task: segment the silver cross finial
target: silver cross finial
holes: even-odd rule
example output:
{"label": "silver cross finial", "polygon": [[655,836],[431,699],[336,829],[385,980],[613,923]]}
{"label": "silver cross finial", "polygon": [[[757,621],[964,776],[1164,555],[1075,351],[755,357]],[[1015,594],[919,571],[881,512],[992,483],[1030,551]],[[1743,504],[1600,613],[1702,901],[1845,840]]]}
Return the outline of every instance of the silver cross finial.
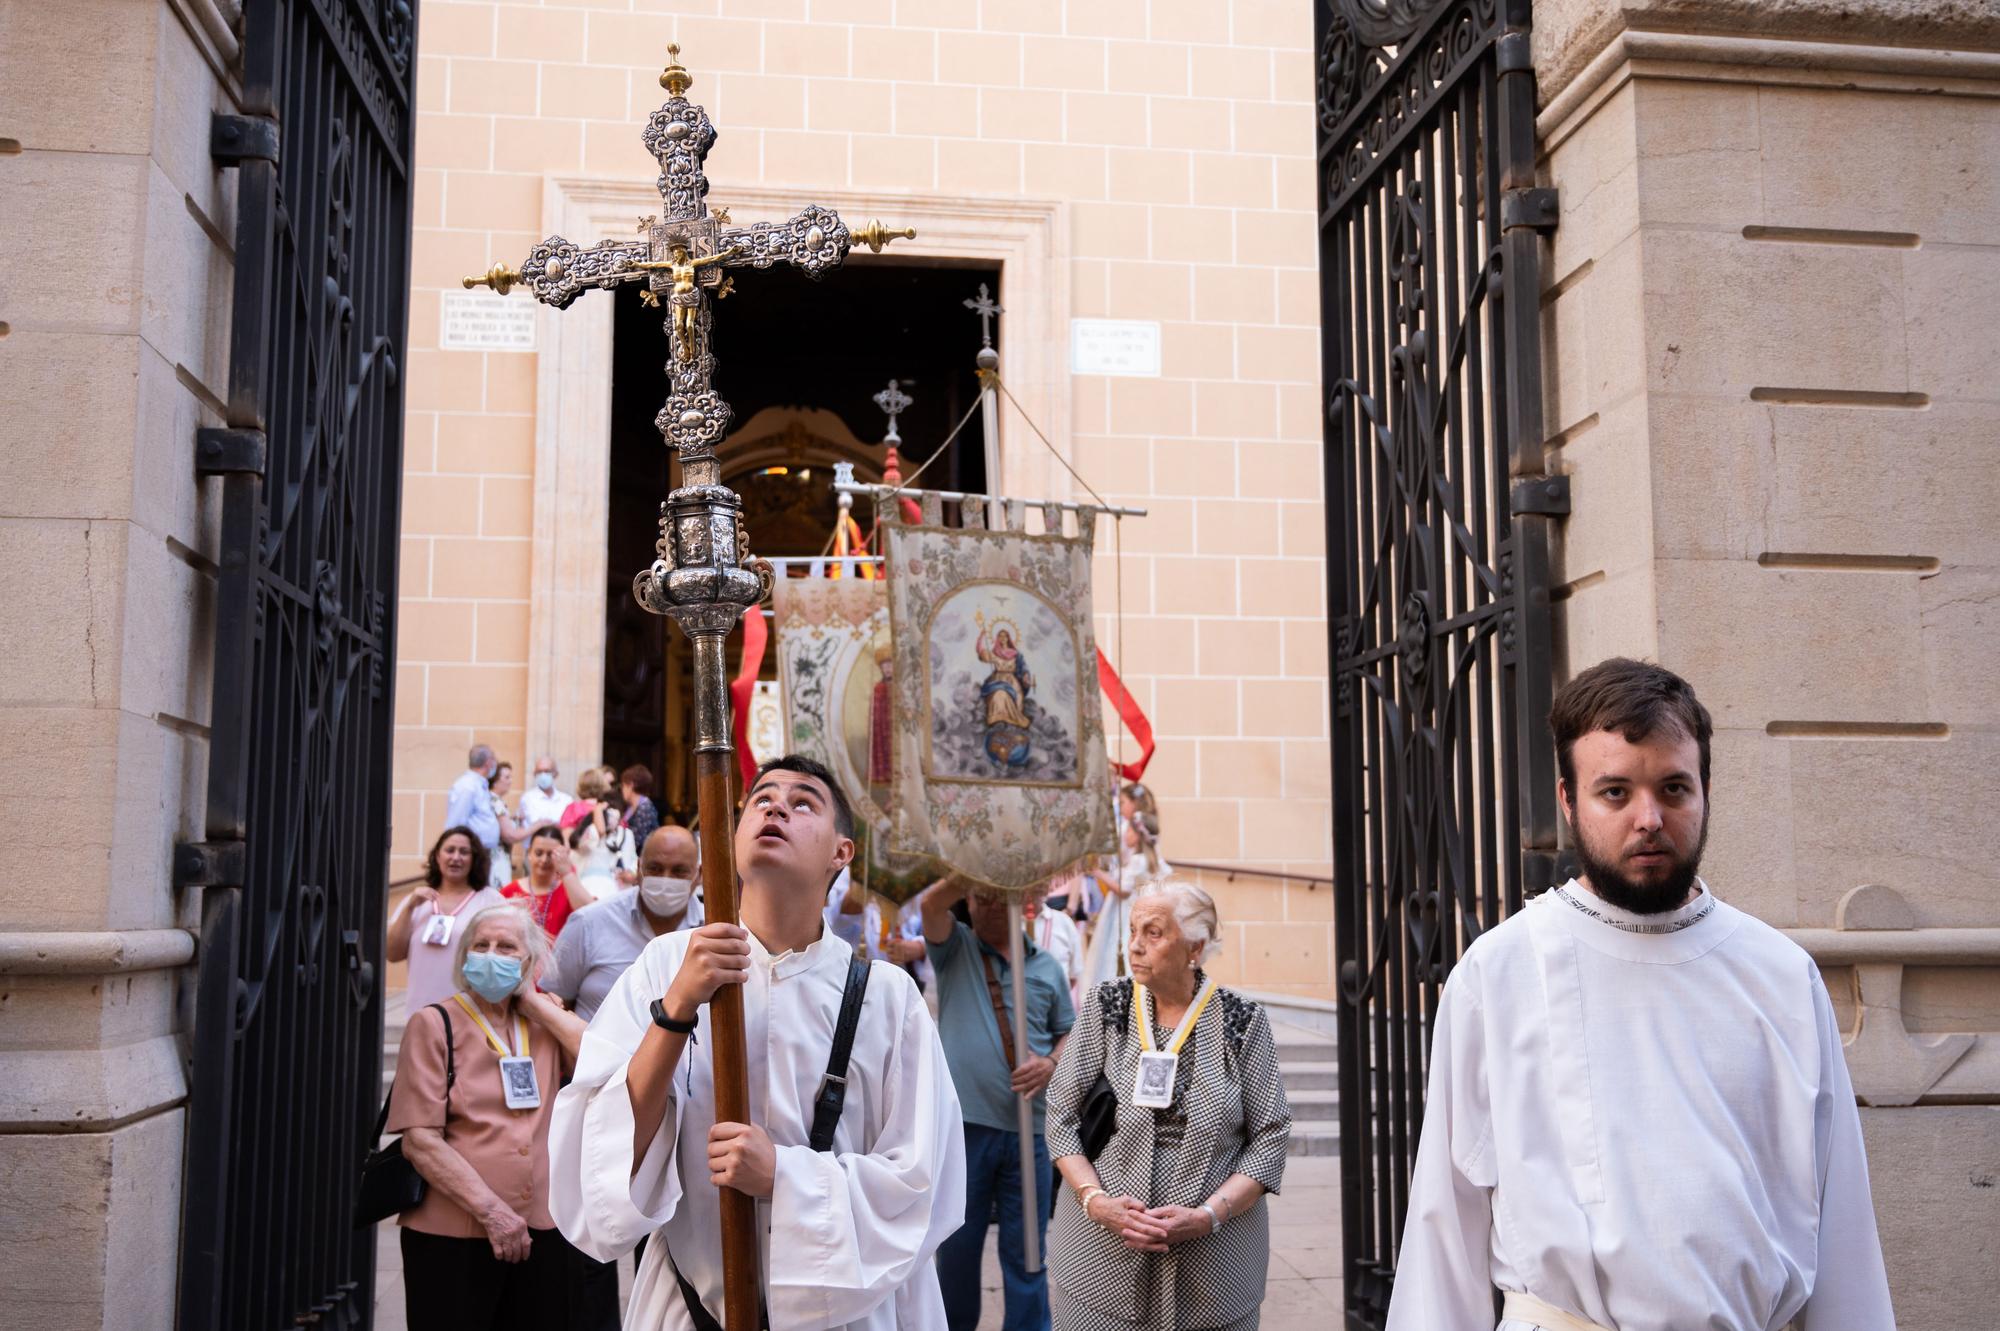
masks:
{"label": "silver cross finial", "polygon": [[902,443],[897,426],[898,416],[913,404],[913,399],[901,390],[899,380],[893,378],[888,381],[887,388],[873,395],[873,400],[888,417],[888,426],[884,439],[884,443]]}
{"label": "silver cross finial", "polygon": [[977,298],[968,298],[962,302],[965,307],[974,311],[979,315],[982,327],[982,348],[989,349],[993,347],[992,330],[992,320],[1005,312],[991,297],[988,284],[980,283]]}

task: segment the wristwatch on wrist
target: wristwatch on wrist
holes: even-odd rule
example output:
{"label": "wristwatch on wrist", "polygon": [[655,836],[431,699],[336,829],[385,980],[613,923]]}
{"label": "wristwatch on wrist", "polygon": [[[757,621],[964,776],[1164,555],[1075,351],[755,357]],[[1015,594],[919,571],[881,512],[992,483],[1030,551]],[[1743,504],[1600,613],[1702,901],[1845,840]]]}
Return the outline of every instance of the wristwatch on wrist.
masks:
{"label": "wristwatch on wrist", "polygon": [[656,998],[650,1005],[651,1018],[656,1026],[671,1032],[683,1034],[692,1034],[696,1029],[699,1017],[698,1012],[696,1016],[684,1022],[671,1017],[667,1012],[661,999]]}

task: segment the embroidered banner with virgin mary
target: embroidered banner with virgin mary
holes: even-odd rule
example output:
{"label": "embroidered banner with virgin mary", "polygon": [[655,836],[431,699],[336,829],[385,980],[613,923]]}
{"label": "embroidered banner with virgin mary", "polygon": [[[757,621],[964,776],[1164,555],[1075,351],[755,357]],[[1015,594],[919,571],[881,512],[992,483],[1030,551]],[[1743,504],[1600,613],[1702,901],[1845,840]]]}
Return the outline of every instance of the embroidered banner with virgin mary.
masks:
{"label": "embroidered banner with virgin mary", "polygon": [[1019,889],[1047,879],[1085,856],[1112,850],[1111,804],[1091,612],[1092,513],[1079,514],[1078,535],[1064,535],[1059,509],[1042,509],[1048,530],[1035,536],[1020,530],[1021,506],[1008,503],[1009,531],[884,523],[896,720],[890,824],[893,849],[929,852],[979,882]]}
{"label": "embroidered banner with virgin mary", "polygon": [[854,872],[865,888],[901,905],[938,876],[929,855],[891,853],[888,834],[892,765],[893,705],[888,681],[892,670],[889,613],[882,581],[848,577],[778,578],[773,589],[773,612],[783,712],[783,751],[814,757],[833,772],[855,815],[857,848]]}

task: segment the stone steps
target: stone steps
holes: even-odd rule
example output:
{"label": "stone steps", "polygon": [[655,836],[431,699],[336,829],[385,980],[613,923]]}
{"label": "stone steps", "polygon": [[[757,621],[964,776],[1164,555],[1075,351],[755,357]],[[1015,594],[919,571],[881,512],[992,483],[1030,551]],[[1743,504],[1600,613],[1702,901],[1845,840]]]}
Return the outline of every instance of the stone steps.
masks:
{"label": "stone steps", "polygon": [[1281,1072],[1294,1119],[1287,1152],[1293,1156],[1331,1156],[1339,1154],[1337,1067],[1334,1042],[1323,1034],[1274,1019],[1273,1028]]}

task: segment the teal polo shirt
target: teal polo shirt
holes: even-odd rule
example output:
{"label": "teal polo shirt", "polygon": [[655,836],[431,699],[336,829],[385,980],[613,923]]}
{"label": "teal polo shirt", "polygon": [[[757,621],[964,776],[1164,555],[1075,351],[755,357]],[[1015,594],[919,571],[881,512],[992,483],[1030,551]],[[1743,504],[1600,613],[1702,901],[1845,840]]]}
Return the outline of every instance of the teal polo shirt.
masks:
{"label": "teal polo shirt", "polygon": [[[966,1122],[1007,1132],[1018,1132],[1017,1101],[981,958],[990,959],[1011,1027],[1014,1015],[1012,977],[1007,955],[988,946],[965,924],[955,922],[951,936],[943,943],[927,945],[938,989],[938,1024],[941,1041]],[[1075,1022],[1063,966],[1056,958],[1024,939],[1025,1018],[1029,1051],[1047,1057]],[[1042,1133],[1046,1095],[1038,1094],[1032,1103],[1035,1133]]]}

